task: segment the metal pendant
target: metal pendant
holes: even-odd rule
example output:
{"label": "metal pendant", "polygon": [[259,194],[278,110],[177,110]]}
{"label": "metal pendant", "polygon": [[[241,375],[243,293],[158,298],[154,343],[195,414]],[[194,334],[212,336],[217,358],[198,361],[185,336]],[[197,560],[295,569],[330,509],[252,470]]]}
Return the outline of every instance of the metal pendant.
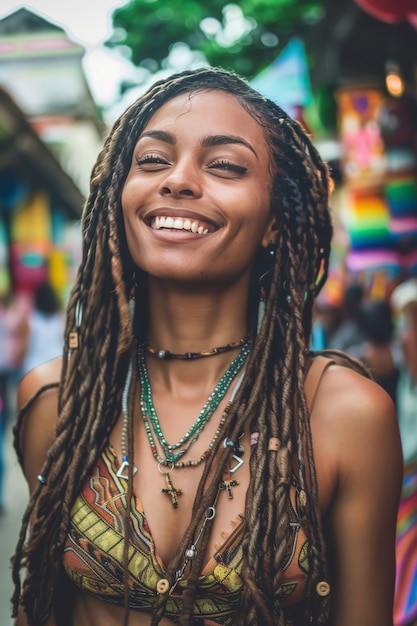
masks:
{"label": "metal pendant", "polygon": [[[128,472],[129,463],[127,460],[123,460],[116,474],[117,478],[122,478],[126,480],[128,480],[129,477]],[[137,469],[135,465],[133,468],[133,475],[135,475],[137,471]]]}

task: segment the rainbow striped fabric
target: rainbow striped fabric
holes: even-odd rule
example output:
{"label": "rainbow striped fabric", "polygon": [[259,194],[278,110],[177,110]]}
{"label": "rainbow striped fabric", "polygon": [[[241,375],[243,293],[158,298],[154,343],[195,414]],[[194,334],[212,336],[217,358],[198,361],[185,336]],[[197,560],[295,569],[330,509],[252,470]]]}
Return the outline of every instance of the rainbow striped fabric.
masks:
{"label": "rainbow striped fabric", "polygon": [[394,626],[405,626],[417,618],[417,460],[405,467],[402,493],[397,522],[396,558],[397,563],[395,600],[394,605]]}

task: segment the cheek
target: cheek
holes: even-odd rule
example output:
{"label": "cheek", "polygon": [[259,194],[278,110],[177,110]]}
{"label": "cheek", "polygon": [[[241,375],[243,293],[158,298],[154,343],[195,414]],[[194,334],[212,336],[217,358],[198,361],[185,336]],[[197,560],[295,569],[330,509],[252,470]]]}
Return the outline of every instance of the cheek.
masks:
{"label": "cheek", "polygon": [[134,205],[128,189],[122,192],[121,201],[121,213],[125,234],[127,246],[131,256],[135,261],[138,253],[138,230],[138,224]]}
{"label": "cheek", "polygon": [[138,180],[137,176],[135,172],[130,171],[125,181],[122,189],[121,198],[122,207],[126,206],[127,209],[130,209],[138,204],[140,200],[143,195],[143,180]]}
{"label": "cheek", "polygon": [[134,186],[130,184],[126,184],[122,192],[121,197],[121,208],[122,216],[125,228],[127,234],[129,230],[133,230],[135,228],[136,220],[136,211],[138,203],[138,199],[134,189]]}
{"label": "cheek", "polygon": [[122,191],[121,198],[121,204],[123,215],[127,213],[132,202],[132,193],[131,184],[127,181],[124,186]]}
{"label": "cheek", "polygon": [[253,231],[254,236],[258,235],[261,240],[272,219],[270,204],[270,195],[265,193],[255,198],[249,209],[252,215]]}

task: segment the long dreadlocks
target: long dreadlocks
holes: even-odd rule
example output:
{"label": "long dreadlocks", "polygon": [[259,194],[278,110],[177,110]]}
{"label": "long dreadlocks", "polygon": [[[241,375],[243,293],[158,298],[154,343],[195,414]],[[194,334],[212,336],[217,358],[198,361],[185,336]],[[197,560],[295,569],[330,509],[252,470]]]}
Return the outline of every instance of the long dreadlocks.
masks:
{"label": "long dreadlocks", "polygon": [[[307,588],[306,621],[318,624],[326,623],[327,599],[317,602],[314,585],[326,575],[325,549],[319,511],[310,427],[304,393],[306,350],[310,335],[314,300],[326,279],[332,230],[328,206],[329,178],[327,169],[305,131],[280,108],[254,91],[237,75],[218,69],[208,68],[180,73],[156,84],[121,116],[110,132],[91,175],[91,190],[82,215],[83,256],[67,308],[66,338],[75,332],[78,336],[78,348],[73,350],[66,343],[58,397],[58,418],[55,441],[49,451],[42,472],[45,481],[35,490],[25,513],[13,563],[15,590],[13,601],[15,615],[21,602],[31,626],[44,624],[52,610],[56,596],[65,540],[69,527],[71,509],[83,482],[106,445],[121,408],[121,398],[129,361],[138,340],[146,336],[147,289],[145,276],[134,266],[128,252],[122,220],[120,198],[137,139],[151,117],[161,105],[180,94],[219,90],[232,94],[263,129],[270,148],[274,176],[271,203],[279,228],[270,274],[265,316],[254,339],[243,382],[223,430],[233,441],[248,425],[260,434],[251,456],[251,478],[246,500],[243,579],[242,616],[239,623],[284,625],[284,616],[278,597],[289,530],[288,508],[291,480],[296,466],[301,517],[309,539],[309,571]],[[173,580],[185,550],[197,533],[206,510],[214,501],[228,458],[227,449],[213,468],[216,448],[206,465],[197,493],[191,522],[166,575]],[[188,578],[180,624],[189,625],[198,578],[209,534],[205,534]],[[165,610],[166,596],[160,595],[151,622],[157,625]],[[137,318],[132,320],[128,304],[129,294],[136,284]],[[23,407],[14,433],[17,450],[24,411]],[[277,438],[280,443],[278,451],[267,451],[269,438]],[[19,569],[26,567],[26,576],[22,588]]]}

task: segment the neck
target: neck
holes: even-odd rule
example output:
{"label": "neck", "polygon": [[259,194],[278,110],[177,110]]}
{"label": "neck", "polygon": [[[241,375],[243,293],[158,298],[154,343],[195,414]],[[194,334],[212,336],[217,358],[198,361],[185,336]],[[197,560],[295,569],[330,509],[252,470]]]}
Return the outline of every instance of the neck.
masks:
{"label": "neck", "polygon": [[[229,288],[222,291],[217,288],[211,292],[203,292],[175,290],[155,281],[150,281],[149,298],[150,307],[149,314],[150,325],[147,340],[152,347],[159,350],[168,350],[174,353],[197,352],[238,341],[248,333],[247,315],[247,288]],[[197,359],[191,362],[175,359],[164,361],[148,355],[147,364],[153,387],[160,390],[168,390],[175,395],[183,395],[195,394],[208,395],[239,351],[221,353],[212,358]]]}
{"label": "neck", "polygon": [[149,293],[149,323],[148,342],[154,349],[167,350],[174,353],[197,352],[238,341],[248,333],[247,316],[247,293],[240,289],[217,290],[212,292],[197,293],[193,291],[175,291],[168,289],[163,285],[151,283]]}

